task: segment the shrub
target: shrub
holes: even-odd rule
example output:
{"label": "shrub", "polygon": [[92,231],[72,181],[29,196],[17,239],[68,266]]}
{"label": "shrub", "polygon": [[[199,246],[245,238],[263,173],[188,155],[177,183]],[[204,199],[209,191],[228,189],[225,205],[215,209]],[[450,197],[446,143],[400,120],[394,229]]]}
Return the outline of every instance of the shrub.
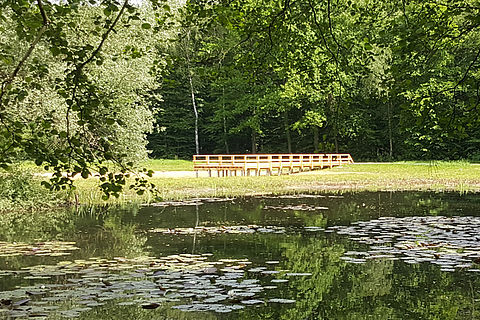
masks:
{"label": "shrub", "polygon": [[48,207],[60,203],[60,195],[46,189],[40,185],[40,179],[36,178],[34,174],[27,169],[12,168],[7,171],[0,171],[0,211],[21,210],[39,209]]}

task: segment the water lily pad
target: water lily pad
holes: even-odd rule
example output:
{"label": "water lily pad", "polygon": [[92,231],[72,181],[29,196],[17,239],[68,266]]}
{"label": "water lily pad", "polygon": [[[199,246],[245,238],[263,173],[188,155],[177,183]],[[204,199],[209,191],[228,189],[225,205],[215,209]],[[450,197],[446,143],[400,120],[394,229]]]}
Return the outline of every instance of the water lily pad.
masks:
{"label": "water lily pad", "polygon": [[268,302],[270,303],[274,303],[289,304],[294,303],[297,301],[295,300],[289,299],[273,298],[274,299],[269,299]]}
{"label": "water lily pad", "polygon": [[154,303],[143,304],[142,307],[144,309],[155,309],[159,307],[161,305],[158,303],[152,302]]}
{"label": "water lily pad", "polygon": [[269,226],[247,225],[242,225],[238,226],[231,226],[207,227],[201,226],[193,228],[158,228],[149,230],[149,232],[156,233],[169,234],[186,235],[193,234],[197,235],[206,234],[245,234],[260,233],[283,233],[287,230],[283,227],[279,226]]}
{"label": "water lily pad", "polygon": [[274,270],[264,270],[266,271],[261,271],[261,274],[264,275],[269,275],[278,274],[281,272]]}
{"label": "water lily pad", "polygon": [[251,300],[245,300],[241,301],[242,304],[251,305],[262,304],[266,303],[264,301],[260,300],[253,299]]}
{"label": "water lily pad", "polygon": [[272,279],[271,282],[274,283],[285,283],[289,281],[288,279]]}
{"label": "water lily pad", "polygon": [[[365,222],[357,222],[349,226],[343,226],[329,227],[339,234],[347,235],[354,241],[369,244],[371,249],[363,253],[362,258],[370,260],[377,259],[384,259],[393,260],[400,259],[407,263],[414,264],[426,262],[439,265],[442,271],[452,272],[451,269],[466,270],[473,267],[476,261],[480,262],[480,238],[475,236],[480,226],[480,217],[458,217],[429,216],[425,217],[406,217],[402,218],[390,217],[385,217]],[[349,256],[361,256],[348,251],[342,259],[350,263],[360,263],[355,259]]]}
{"label": "water lily pad", "polygon": [[198,304],[182,305],[178,305],[173,307],[174,309],[178,309],[183,311],[192,312],[212,311],[221,313],[225,313],[244,308],[243,306],[237,305],[233,305],[211,304],[206,304],[196,303]]}
{"label": "water lily pad", "polygon": [[264,209],[269,210],[267,209],[274,210],[280,210],[285,211],[289,210],[300,211],[313,211],[324,210],[328,210],[328,208],[327,207],[317,206],[312,206],[304,204],[299,204],[301,205],[294,205],[274,206],[265,206]]}

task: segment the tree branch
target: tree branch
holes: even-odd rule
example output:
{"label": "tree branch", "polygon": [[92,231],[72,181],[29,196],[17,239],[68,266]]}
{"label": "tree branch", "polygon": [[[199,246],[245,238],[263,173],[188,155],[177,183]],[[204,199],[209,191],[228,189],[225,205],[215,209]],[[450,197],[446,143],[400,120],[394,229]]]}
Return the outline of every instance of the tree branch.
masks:
{"label": "tree branch", "polygon": [[92,61],[101,50],[107,38],[118,22],[128,4],[129,0],[125,0],[118,14],[113,22],[107,30],[102,36],[102,39],[96,49],[93,51],[91,56],[86,60],[82,63],[81,63],[77,69],[77,72],[83,69],[86,65]]}
{"label": "tree branch", "polygon": [[327,8],[329,27],[330,33],[332,38],[336,44],[338,49],[337,50],[340,48],[345,49],[346,49],[345,47],[338,42],[333,31],[333,26],[331,18],[331,0],[328,0],[327,3]]}
{"label": "tree branch", "polygon": [[478,59],[480,55],[480,49],[479,49],[476,54],[474,58],[468,67],[463,76],[457,83],[453,88],[454,93],[455,91],[459,85],[465,81],[468,75],[468,74]]}
{"label": "tree branch", "polygon": [[38,32],[34,40],[30,45],[27,51],[22,58],[12,73],[2,82],[0,94],[0,108],[2,108],[4,94],[7,86],[12,83],[18,74],[18,73],[30,56],[43,35],[47,29],[50,23],[45,11],[41,0],[37,0],[37,4],[41,14],[43,22],[42,21],[42,26]]}
{"label": "tree branch", "polygon": [[5,108],[3,105],[3,99],[5,95],[7,88],[15,79],[23,66],[31,55],[35,48],[38,43],[47,29],[50,23],[43,6],[42,0],[37,0],[37,5],[39,9],[40,13],[42,17],[42,26],[38,32],[34,40],[30,45],[28,49],[19,62],[14,70],[2,83],[0,87],[0,122],[11,135],[12,141],[7,148],[2,150],[2,156],[0,159],[4,157],[7,152],[16,144],[15,137],[6,121],[5,116],[3,112]]}
{"label": "tree branch", "polygon": [[[128,4],[128,0],[125,0],[120,10],[115,19],[104,34],[103,34],[100,42],[96,49],[92,52],[91,56],[79,65],[74,71],[74,88],[72,94],[72,100],[78,104],[78,100],[76,96],[76,92],[79,84],[79,76],[83,68],[89,63],[93,61],[93,60],[101,50],[110,33],[111,33],[117,24],[126,8]],[[67,136],[66,138],[69,145],[71,145],[70,128],[70,123],[69,119],[71,111],[71,106],[68,106],[66,114],[67,128]]]}
{"label": "tree branch", "polygon": [[325,36],[322,31],[322,29],[319,23],[318,23],[316,10],[311,1],[311,0],[308,1],[308,2],[311,9],[312,9],[314,22],[318,29],[323,42],[326,48],[331,55],[334,60],[336,68],[336,75],[341,87],[343,86],[343,84],[340,77],[339,70],[339,64],[337,55],[331,49],[328,44]]}

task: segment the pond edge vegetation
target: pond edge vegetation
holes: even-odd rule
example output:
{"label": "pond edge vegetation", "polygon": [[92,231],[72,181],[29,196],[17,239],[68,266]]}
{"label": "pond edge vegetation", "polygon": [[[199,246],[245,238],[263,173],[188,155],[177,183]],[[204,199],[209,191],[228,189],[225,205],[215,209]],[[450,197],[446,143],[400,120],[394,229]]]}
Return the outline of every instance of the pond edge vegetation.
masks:
{"label": "pond edge vegetation", "polygon": [[[157,186],[161,199],[157,199],[150,192],[139,195],[132,190],[124,190],[118,198],[112,197],[106,201],[102,199],[102,193],[98,186],[99,180],[92,177],[75,181],[75,190],[68,189],[57,192],[47,190],[39,184],[45,178],[40,169],[28,164],[22,164],[0,174],[0,211],[38,211],[66,206],[141,203],[152,203],[161,200],[185,200],[196,198],[222,198],[266,195],[336,193],[370,191],[422,191],[467,193],[480,191],[480,166],[464,161],[436,161],[430,162],[359,163],[335,168],[282,176],[193,178],[189,177],[180,177],[176,178],[157,176],[148,179]],[[181,160],[149,160],[148,164],[156,171],[192,171],[192,162]]]}

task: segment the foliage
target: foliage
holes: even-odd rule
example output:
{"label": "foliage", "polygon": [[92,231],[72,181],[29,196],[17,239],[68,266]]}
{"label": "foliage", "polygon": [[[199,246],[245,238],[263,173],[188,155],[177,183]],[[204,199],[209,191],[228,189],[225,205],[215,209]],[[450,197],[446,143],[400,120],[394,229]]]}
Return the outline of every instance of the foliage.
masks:
{"label": "foliage", "polygon": [[39,179],[34,179],[34,172],[24,169],[12,169],[7,171],[0,171],[0,212],[10,211],[19,209],[23,210],[40,209],[44,209],[56,204],[60,204],[62,200],[59,194],[56,194],[46,189],[40,185]]}
{"label": "foliage", "polygon": [[[46,187],[55,190],[73,187],[73,178],[77,175],[86,178],[96,171],[104,182],[100,186],[106,198],[111,195],[117,196],[125,183],[125,178],[134,161],[145,157],[145,133],[151,130],[152,115],[142,93],[155,86],[153,72],[164,67],[155,58],[151,43],[161,38],[161,33],[157,33],[156,19],[160,16],[157,3],[143,8],[134,7],[126,0],[121,3],[108,0],[89,4],[82,0],[63,2],[39,0],[8,0],[0,5],[1,52],[0,67],[2,78],[0,97],[0,165],[5,168],[17,158],[26,158],[55,172],[49,183],[43,182]],[[136,186],[141,193],[147,185],[146,181],[139,177]],[[116,163],[116,167],[109,167],[107,161]]]}
{"label": "foliage", "polygon": [[[195,54],[195,71],[201,84],[196,91],[202,102],[200,136],[204,153],[231,152],[314,152],[349,151],[358,159],[478,159],[479,123],[476,110],[480,99],[478,93],[479,39],[479,6],[472,0],[456,0],[448,3],[415,1],[400,2],[388,1],[379,4],[374,1],[263,1],[261,6],[249,0],[211,2],[205,1],[190,1],[178,17],[179,23],[197,29],[195,41],[190,48]],[[169,99],[160,103],[169,120],[162,135],[174,149],[152,146],[155,156],[187,156],[193,153],[192,113],[178,111],[186,109],[188,82],[177,77],[164,87]],[[185,64],[172,64],[169,69],[171,75],[178,74]],[[150,141],[155,141],[160,134],[153,134]],[[178,33],[179,43],[186,34]],[[180,56],[171,51],[174,60]]]}

